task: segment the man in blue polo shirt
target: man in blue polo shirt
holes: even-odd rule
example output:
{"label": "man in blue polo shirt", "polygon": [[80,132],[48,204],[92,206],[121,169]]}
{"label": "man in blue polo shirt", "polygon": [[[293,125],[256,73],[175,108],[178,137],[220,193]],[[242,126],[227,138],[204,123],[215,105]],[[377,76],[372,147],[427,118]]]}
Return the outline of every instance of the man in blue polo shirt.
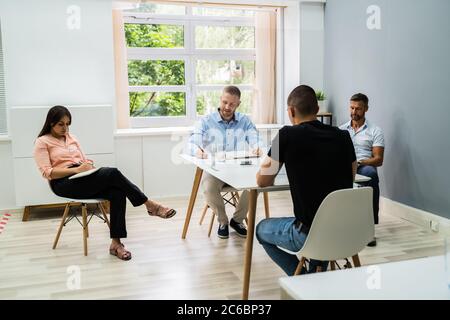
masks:
{"label": "man in blue polo shirt", "polygon": [[[232,86],[224,87],[217,111],[212,112],[204,117],[196,124],[193,132],[189,140],[189,151],[191,155],[203,159],[207,158],[208,154],[239,151],[247,151],[255,155],[262,155],[261,148],[262,144],[255,126],[249,118],[245,115],[236,111],[240,104],[241,93],[238,87]],[[209,206],[218,217],[219,224],[218,237],[224,239],[229,238],[229,232],[228,225],[235,230],[238,236],[242,237],[246,237],[247,231],[243,221],[246,218],[248,210],[248,191],[243,191],[241,195],[235,212],[232,219],[229,221],[226,213],[221,191],[225,184],[224,182],[205,172],[202,181],[202,186],[207,203]]]}
{"label": "man in blue polo shirt", "polygon": [[[378,214],[379,210],[379,199],[380,195],[379,184],[379,180],[377,172],[377,168],[383,164],[385,143],[383,133],[381,129],[375,125],[371,123],[365,118],[365,114],[368,110],[368,105],[369,99],[365,94],[357,93],[350,98],[350,110],[351,120],[340,126],[340,129],[348,131],[352,139],[358,163],[357,173],[371,178],[370,182],[365,184],[373,188],[373,204],[374,222],[378,225],[379,218]],[[372,246],[376,246],[376,238],[367,245]]]}

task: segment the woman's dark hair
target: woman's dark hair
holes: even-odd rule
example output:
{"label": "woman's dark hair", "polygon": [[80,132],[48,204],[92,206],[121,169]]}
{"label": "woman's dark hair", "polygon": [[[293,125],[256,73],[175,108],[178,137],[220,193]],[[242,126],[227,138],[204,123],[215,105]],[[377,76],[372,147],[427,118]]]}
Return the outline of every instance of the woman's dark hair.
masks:
{"label": "woman's dark hair", "polygon": [[69,111],[66,107],[57,105],[53,107],[48,111],[46,119],[43,127],[38,136],[38,138],[51,132],[51,128],[65,116],[69,117],[69,124],[71,123],[72,119],[71,115]]}

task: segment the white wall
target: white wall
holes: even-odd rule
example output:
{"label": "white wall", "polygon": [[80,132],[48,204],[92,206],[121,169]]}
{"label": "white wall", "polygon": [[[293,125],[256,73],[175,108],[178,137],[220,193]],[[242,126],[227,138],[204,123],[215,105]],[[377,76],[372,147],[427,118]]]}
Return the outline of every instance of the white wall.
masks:
{"label": "white wall", "polygon": [[316,90],[323,90],[324,60],[324,1],[316,0],[318,1],[307,1],[289,2],[284,11],[284,93],[283,102],[284,124],[290,124],[286,109],[286,105],[287,97],[294,88],[301,84],[308,84]]}
{"label": "white wall", "polygon": [[[0,4],[0,18],[2,22],[2,28],[5,66],[6,100],[8,106],[52,105],[56,104],[77,105],[86,105],[99,104],[112,105],[114,98],[114,73],[113,62],[111,1],[72,0],[53,0],[25,1],[3,0]],[[80,30],[70,30],[67,26],[67,20],[70,16],[67,12],[68,7],[75,4],[80,8]]]}
{"label": "white wall", "polygon": [[186,145],[189,134],[189,130],[184,130],[179,133],[146,133],[138,134],[129,130],[123,130],[115,136],[115,161],[116,165],[126,177],[140,188],[151,198],[157,198],[186,195],[190,194],[193,178],[195,168],[191,165],[182,163],[182,159],[178,156],[181,151]]}
{"label": "white wall", "polygon": [[[0,15],[5,56],[6,89],[8,106],[52,105],[56,104],[71,105],[115,105],[114,96],[114,73],[112,35],[111,0],[51,0],[29,1],[1,0],[0,5]],[[180,142],[172,141],[170,135],[163,136],[115,137],[115,151],[116,165],[134,182],[152,197],[190,194],[193,171],[189,166],[177,164],[171,161],[173,147]],[[286,47],[283,58],[285,69],[283,73],[284,93],[282,109],[284,113],[286,99],[291,90],[300,83],[300,1],[269,1],[274,4],[288,5],[285,11],[284,40]],[[0,209],[15,208],[14,182],[10,141],[0,141]],[[78,5],[81,10],[81,22],[79,30],[68,30],[67,25],[67,8],[73,4]],[[309,82],[308,75],[313,73],[305,72],[303,81]],[[321,61],[320,54],[318,59],[313,65],[320,65]],[[263,1],[253,1],[259,4]]]}
{"label": "white wall", "polygon": [[[78,0],[74,1],[64,0],[49,0],[29,1],[1,0],[0,5],[0,17],[2,24],[2,35],[4,54],[6,93],[7,106],[53,105],[58,104],[69,105],[114,105],[114,78],[111,0]],[[0,209],[11,209],[16,207],[15,202],[11,141],[3,139],[0,143]],[[80,8],[81,17],[80,30],[71,30],[67,27],[68,7],[75,4]]]}
{"label": "white wall", "polygon": [[301,84],[308,84],[316,90],[323,90],[324,62],[324,3],[315,3],[303,2],[300,6],[300,74],[300,80]]}
{"label": "white wall", "polygon": [[284,118],[284,123],[289,124],[289,119],[286,110],[286,102],[290,93],[295,87],[299,85],[300,81],[300,40],[299,36],[300,32],[300,8],[299,3],[293,3],[284,9],[284,68],[283,72],[284,76],[284,90],[283,105],[278,107],[283,108]]}

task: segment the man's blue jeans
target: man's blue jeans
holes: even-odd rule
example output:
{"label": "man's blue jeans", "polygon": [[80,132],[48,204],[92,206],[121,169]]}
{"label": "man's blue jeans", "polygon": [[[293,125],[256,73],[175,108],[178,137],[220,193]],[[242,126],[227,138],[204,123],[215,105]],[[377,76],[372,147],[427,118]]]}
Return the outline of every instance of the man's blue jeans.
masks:
{"label": "man's blue jeans", "polygon": [[[256,236],[259,242],[274,262],[278,264],[283,269],[287,275],[293,276],[299,262],[297,256],[289,254],[277,247],[279,246],[291,251],[296,252],[302,248],[308,235],[296,229],[295,222],[295,218],[288,217],[290,218],[272,218],[263,220],[256,226]],[[317,266],[321,265],[324,272],[328,265],[328,261],[324,262],[315,260],[310,260],[309,267],[309,272],[315,272]],[[306,272],[302,269],[302,273]]]}
{"label": "man's blue jeans", "polygon": [[366,165],[362,165],[357,168],[357,173],[366,176],[370,177],[372,179],[368,182],[364,183],[360,183],[360,184],[365,186],[369,186],[373,188],[373,207],[374,223],[378,225],[379,219],[379,201],[380,195],[379,182],[379,178],[377,173],[377,169],[375,167]]}

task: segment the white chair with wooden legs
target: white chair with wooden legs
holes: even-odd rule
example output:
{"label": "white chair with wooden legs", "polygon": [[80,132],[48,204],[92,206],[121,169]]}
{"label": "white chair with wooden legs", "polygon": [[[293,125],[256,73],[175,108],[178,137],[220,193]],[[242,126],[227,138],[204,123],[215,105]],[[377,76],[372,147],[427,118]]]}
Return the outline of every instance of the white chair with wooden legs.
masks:
{"label": "white chair with wooden legs", "polygon": [[[239,194],[233,187],[227,186],[222,189],[222,197],[226,206],[228,204],[236,208],[239,201]],[[265,214],[266,218],[270,217],[269,207],[269,203],[268,192],[263,192],[264,200]],[[198,225],[202,225],[204,219],[207,212],[210,207],[206,202],[202,212],[201,217]],[[208,233],[208,237],[210,237],[216,216],[213,212],[211,218]],[[245,218],[246,223],[248,218]]]}
{"label": "white chair with wooden legs", "polygon": [[[94,215],[104,221],[110,229],[110,223],[107,216],[103,203],[107,200],[99,199],[82,200],[63,198],[68,201],[65,206],[64,213],[53,244],[53,249],[55,249],[58,243],[63,227],[70,221],[75,218],[79,222],[83,229],[83,238],[84,256],[88,255],[87,239],[89,235],[88,225]],[[76,212],[71,212],[74,207],[81,207],[81,215],[82,221],[79,220]],[[89,214],[88,211],[88,204],[92,204],[96,205],[96,209],[100,209],[100,213],[96,212],[95,209]]]}
{"label": "white chair with wooden legs", "polygon": [[[349,268],[353,267],[347,258],[352,257],[354,267],[361,266],[358,253],[366,247],[367,243],[373,239],[375,231],[372,206],[372,195],[373,191],[371,187],[364,187],[360,188],[338,190],[331,193],[323,200],[316,214],[303,247],[297,252],[292,252],[281,247],[277,247],[286,252],[297,256],[300,261],[294,275],[299,275],[301,271],[302,267],[307,267],[305,263],[307,259],[311,259],[323,261],[330,261],[331,269],[335,270],[336,260],[346,260],[345,267]],[[323,271],[319,265],[317,272]]]}

